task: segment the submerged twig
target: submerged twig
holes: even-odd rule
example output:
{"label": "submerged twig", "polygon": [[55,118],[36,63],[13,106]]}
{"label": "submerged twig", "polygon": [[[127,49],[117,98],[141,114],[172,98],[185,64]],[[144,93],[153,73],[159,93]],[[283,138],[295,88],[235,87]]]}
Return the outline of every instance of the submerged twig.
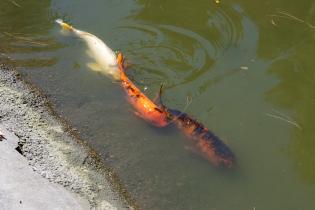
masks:
{"label": "submerged twig", "polygon": [[5,139],[6,139],[2,133],[1,132],[0,130],[0,141],[4,140]]}
{"label": "submerged twig", "polygon": [[184,115],[186,111],[191,104],[193,99],[192,98],[192,97],[187,96],[186,100],[186,104],[183,110],[179,116],[177,116],[169,122],[167,123],[170,124],[174,122]]}
{"label": "submerged twig", "polygon": [[186,105],[184,109],[187,109],[191,104],[193,100],[192,97],[188,96],[186,98]]}
{"label": "submerged twig", "polygon": [[293,125],[299,129],[302,130],[302,127],[296,122],[289,117],[285,115],[280,113],[280,115],[276,115],[271,113],[266,113],[267,116],[277,119],[284,121],[292,125]]}
{"label": "submerged twig", "polygon": [[[266,15],[270,17],[281,18],[285,18],[285,19],[297,21],[297,22],[306,24],[309,28],[314,29],[315,29],[315,26],[308,22],[295,16],[284,11],[279,11],[278,13],[280,14],[272,14]],[[272,19],[271,21],[273,25],[276,25],[274,20]]]}
{"label": "submerged twig", "polygon": [[20,5],[16,2],[13,0],[7,0],[10,2],[14,5],[21,8],[21,5]]}
{"label": "submerged twig", "polygon": [[48,44],[36,41],[33,41],[33,39],[25,37],[19,36],[17,36],[11,33],[7,32],[4,32],[2,33],[8,36],[16,39],[25,41],[29,43],[38,45],[43,46],[47,46]]}
{"label": "submerged twig", "polygon": [[279,13],[290,18],[299,22],[300,22],[304,23],[305,21],[299,18],[284,11],[279,11]]}

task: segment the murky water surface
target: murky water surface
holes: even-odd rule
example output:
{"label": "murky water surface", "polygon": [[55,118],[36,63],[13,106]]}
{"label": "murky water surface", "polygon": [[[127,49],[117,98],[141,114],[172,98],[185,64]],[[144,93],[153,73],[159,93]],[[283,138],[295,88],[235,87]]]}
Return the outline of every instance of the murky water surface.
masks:
{"label": "murky water surface", "polygon": [[[91,1],[79,0],[27,0],[1,0],[0,5],[0,43],[1,61],[17,66],[24,77],[39,86],[52,100],[57,110],[71,122],[88,142],[119,175],[128,190],[144,209],[212,209],[221,210],[268,209],[303,210],[315,208],[315,114],[314,110],[315,104],[315,2],[307,0],[290,2],[281,0],[266,1],[234,0],[223,0],[218,4],[209,0],[184,1],[180,0],[165,1],[159,0],[95,0]],[[85,65],[88,59],[85,53],[86,46],[80,40],[62,35],[53,20],[61,17],[78,28],[92,33],[104,40],[111,48],[123,51],[131,65],[128,75],[150,98],[154,98],[162,82],[166,84],[164,102],[170,107],[183,110],[186,106],[188,97],[193,101],[186,111],[219,135],[231,148],[237,156],[239,166],[234,170],[219,170],[190,150],[187,139],[175,128],[158,129],[147,124],[133,114],[119,85],[105,77],[89,70]]]}

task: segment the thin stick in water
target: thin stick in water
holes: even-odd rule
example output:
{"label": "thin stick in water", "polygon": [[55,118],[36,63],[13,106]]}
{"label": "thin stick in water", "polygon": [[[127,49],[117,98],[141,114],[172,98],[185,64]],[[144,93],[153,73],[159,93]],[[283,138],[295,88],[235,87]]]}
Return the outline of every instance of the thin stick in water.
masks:
{"label": "thin stick in water", "polygon": [[20,5],[16,2],[13,0],[7,0],[10,2],[14,5],[21,8],[21,5]]}
{"label": "thin stick in water", "polygon": [[[275,14],[266,15],[270,17],[280,18],[284,18],[289,20],[293,20],[298,22],[306,24],[309,28],[314,29],[315,29],[315,26],[310,23],[295,16],[284,11],[278,11],[279,15]],[[274,23],[274,20],[272,20],[272,23]]]}
{"label": "thin stick in water", "polygon": [[38,45],[43,46],[47,46],[48,44],[32,40],[32,39],[26,37],[18,36],[15,35],[11,33],[7,32],[4,32],[2,33],[8,36],[16,39],[25,41],[29,43]]}
{"label": "thin stick in water", "polygon": [[302,130],[302,128],[299,124],[292,120],[287,119],[281,116],[275,115],[270,113],[266,113],[267,116],[277,119],[284,121],[292,125],[293,125],[299,129]]}

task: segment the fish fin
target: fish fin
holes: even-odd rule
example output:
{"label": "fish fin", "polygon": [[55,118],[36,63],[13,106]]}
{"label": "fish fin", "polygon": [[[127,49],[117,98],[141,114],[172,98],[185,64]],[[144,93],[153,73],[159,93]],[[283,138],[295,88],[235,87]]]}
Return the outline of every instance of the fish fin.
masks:
{"label": "fish fin", "polygon": [[92,63],[88,63],[86,64],[88,68],[89,68],[94,71],[99,72],[102,70],[101,66],[99,64],[91,62]]}
{"label": "fish fin", "polygon": [[112,82],[115,83],[121,83],[120,75],[118,74],[112,74],[113,78]]}
{"label": "fish fin", "polygon": [[202,155],[200,151],[192,146],[184,146],[184,148],[187,152],[190,157],[194,159],[200,160],[201,161],[205,161],[205,159],[208,159]]}
{"label": "fish fin", "polygon": [[117,64],[122,66],[123,68],[124,66],[124,57],[122,53],[120,52],[118,52],[116,59],[117,60]]}
{"label": "fish fin", "polygon": [[193,154],[197,155],[198,153],[195,148],[194,148],[190,145],[184,145],[184,149],[189,152]]}
{"label": "fish fin", "polygon": [[134,114],[138,117],[142,119],[146,120],[146,117],[142,114],[136,111],[134,111]]}
{"label": "fish fin", "polygon": [[131,67],[132,66],[131,62],[130,62],[127,60],[125,60],[124,65],[125,69],[127,69]]}
{"label": "fish fin", "polygon": [[191,155],[198,157],[200,157],[201,153],[200,150],[198,150],[194,144],[187,138],[186,137],[186,142],[184,144],[184,149]]}
{"label": "fish fin", "polygon": [[134,114],[138,117],[143,119],[143,116],[138,112],[134,111]]}
{"label": "fish fin", "polygon": [[91,58],[93,58],[93,55],[91,51],[90,50],[86,50],[85,53]]}
{"label": "fish fin", "polygon": [[164,105],[162,100],[162,96],[164,85],[164,83],[162,83],[160,87],[160,89],[158,93],[154,99],[155,100],[153,100],[155,104],[157,104],[160,108],[164,108]]}
{"label": "fish fin", "polygon": [[132,66],[131,62],[129,62],[129,61],[125,59],[124,55],[120,52],[117,52],[117,58],[116,56],[117,63],[118,65],[122,65],[122,66],[124,69],[125,70],[130,67]]}

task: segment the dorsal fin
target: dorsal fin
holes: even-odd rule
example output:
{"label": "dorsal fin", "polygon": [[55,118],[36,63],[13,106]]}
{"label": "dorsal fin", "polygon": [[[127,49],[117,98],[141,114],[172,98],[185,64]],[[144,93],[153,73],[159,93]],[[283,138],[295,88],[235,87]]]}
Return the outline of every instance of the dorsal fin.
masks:
{"label": "dorsal fin", "polygon": [[162,99],[162,95],[164,86],[164,83],[162,83],[160,87],[159,93],[158,96],[158,103],[162,106],[164,106]]}
{"label": "dorsal fin", "polygon": [[165,107],[162,100],[162,96],[164,85],[164,83],[162,83],[160,87],[159,92],[154,100],[154,101],[158,106],[160,108],[164,110],[165,108]]}

